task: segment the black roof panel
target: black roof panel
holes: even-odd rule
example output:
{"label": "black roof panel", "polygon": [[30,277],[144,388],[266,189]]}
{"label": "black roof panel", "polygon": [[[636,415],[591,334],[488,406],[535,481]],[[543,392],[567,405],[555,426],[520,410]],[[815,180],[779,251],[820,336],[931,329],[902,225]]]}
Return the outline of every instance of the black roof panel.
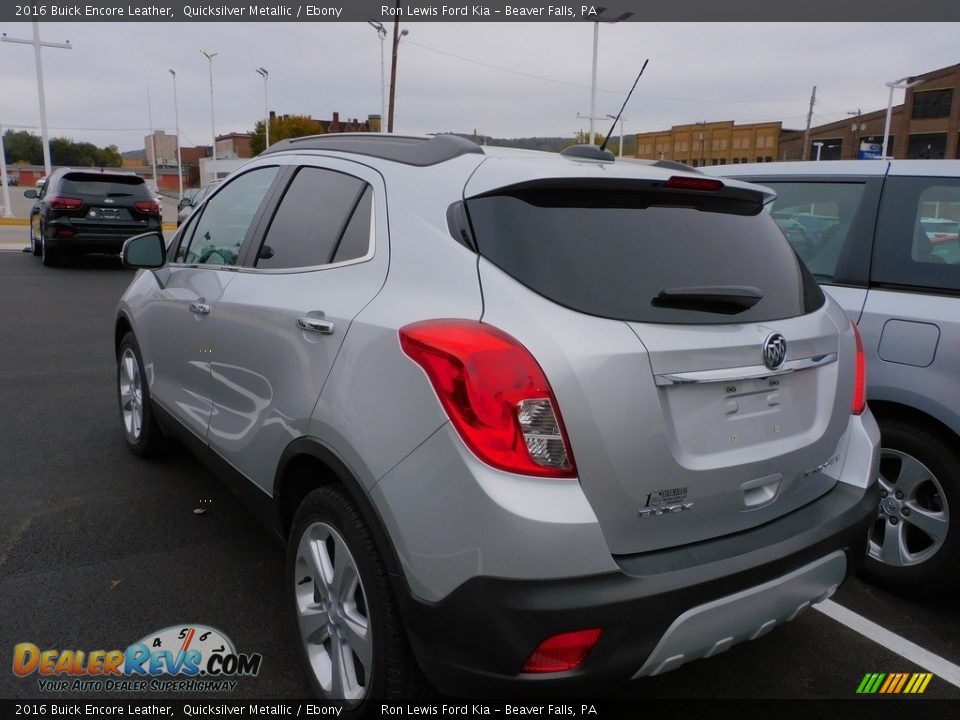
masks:
{"label": "black roof panel", "polygon": [[261,155],[304,150],[324,150],[350,153],[374,157],[410,165],[422,167],[438,164],[466,154],[483,154],[482,148],[469,140],[455,135],[413,136],[401,136],[389,134],[357,133],[340,133],[299,137],[281,141],[270,146]]}

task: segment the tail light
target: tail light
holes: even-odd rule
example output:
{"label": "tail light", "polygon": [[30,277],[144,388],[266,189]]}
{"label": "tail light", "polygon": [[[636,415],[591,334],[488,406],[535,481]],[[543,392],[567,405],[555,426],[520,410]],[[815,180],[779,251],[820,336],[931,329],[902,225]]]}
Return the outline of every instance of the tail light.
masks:
{"label": "tail light", "polygon": [[529,657],[523,667],[523,673],[546,673],[561,672],[575,669],[581,665],[598,641],[603,631],[599,628],[594,628],[565,633],[552,636],[543,641]]}
{"label": "tail light", "polygon": [[475,321],[450,319],[425,321],[405,326],[399,332],[401,346],[404,352],[425,371],[443,407],[463,441],[481,460],[498,469],[521,474],[555,478],[570,478],[576,475],[574,462],[555,397],[540,366],[526,348],[511,336],[492,326]]}
{"label": "tail light", "polygon": [[151,200],[147,201],[137,201],[135,204],[135,208],[142,213],[153,214],[161,214],[161,209],[160,204],[155,200]]}
{"label": "tail light", "polygon": [[852,398],[852,413],[856,415],[862,414],[866,406],[866,386],[865,355],[860,332],[856,323],[851,323],[854,331],[856,350],[854,387]]}
{"label": "tail light", "polygon": [[48,199],[47,203],[50,208],[55,209],[79,209],[83,204],[83,200],[76,198],[61,196],[55,196]]}

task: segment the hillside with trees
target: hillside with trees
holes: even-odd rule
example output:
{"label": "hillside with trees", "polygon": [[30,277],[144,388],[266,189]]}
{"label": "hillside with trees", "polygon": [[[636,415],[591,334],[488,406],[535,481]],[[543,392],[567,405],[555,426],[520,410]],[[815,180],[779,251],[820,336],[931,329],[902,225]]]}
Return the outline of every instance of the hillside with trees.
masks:
{"label": "hillside with trees", "polygon": [[[91,143],[83,142],[78,143],[66,138],[51,138],[50,143],[51,164],[58,166],[85,167],[119,167],[122,163],[121,155],[116,145],[111,145],[101,148]],[[18,164],[43,165],[43,151],[41,138],[27,131],[15,131],[11,129],[5,132],[3,138],[5,158],[8,165]]]}

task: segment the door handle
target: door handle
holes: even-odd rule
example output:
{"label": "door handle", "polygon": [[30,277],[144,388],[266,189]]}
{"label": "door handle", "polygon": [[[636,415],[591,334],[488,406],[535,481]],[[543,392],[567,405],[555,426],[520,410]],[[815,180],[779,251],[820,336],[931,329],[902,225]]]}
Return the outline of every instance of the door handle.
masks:
{"label": "door handle", "polygon": [[296,322],[299,329],[306,331],[315,332],[326,335],[331,335],[334,331],[334,323],[329,321],[313,317],[300,317]]}
{"label": "door handle", "polygon": [[209,305],[204,303],[196,302],[190,304],[190,311],[195,314],[204,315],[208,315],[211,309]]}

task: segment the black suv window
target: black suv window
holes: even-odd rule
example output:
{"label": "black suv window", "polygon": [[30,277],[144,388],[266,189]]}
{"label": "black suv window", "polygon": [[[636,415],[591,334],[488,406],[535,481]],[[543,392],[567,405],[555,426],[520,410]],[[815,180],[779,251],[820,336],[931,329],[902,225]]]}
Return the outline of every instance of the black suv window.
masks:
{"label": "black suv window", "polygon": [[[709,210],[682,206],[679,200],[664,200],[662,205],[642,191],[565,187],[538,190],[508,189],[502,194],[470,199],[466,203],[480,254],[535,292],[572,309],[597,316],[640,322],[703,324],[753,322],[798,316],[822,306],[823,294],[801,264],[772,219],[767,214],[741,215],[723,211],[721,204]],[[698,304],[697,290],[710,287],[732,295],[747,287],[763,297],[745,307],[735,308],[732,297],[715,309],[704,309],[709,302]]]}
{"label": "black suv window", "polygon": [[872,279],[877,282],[927,288],[960,291],[960,180],[944,178],[919,178],[893,177],[888,179],[884,188],[872,269]]}
{"label": "black suv window", "polygon": [[253,169],[233,179],[205,204],[194,231],[183,233],[176,261],[188,264],[235,265],[247,233],[278,171],[276,166]]}
{"label": "black suv window", "polygon": [[150,198],[151,194],[146,184],[142,178],[135,176],[102,175],[97,173],[69,173],[62,178],[59,184],[59,192],[64,195],[90,195],[106,197],[131,197]]}
{"label": "black suv window", "polygon": [[838,262],[852,228],[865,191],[865,185],[861,182],[768,182],[761,179],[760,183],[777,191],[777,198],[766,207],[768,211],[813,276],[819,281],[828,283],[834,279]]}
{"label": "black suv window", "polygon": [[[278,207],[260,250],[256,263],[257,268],[274,269],[318,266],[365,255],[369,241],[370,204],[366,203],[366,215],[360,208],[363,199],[370,194],[367,185],[361,180],[342,173],[311,167],[302,167],[295,176]],[[356,215],[357,223],[350,221]]]}

